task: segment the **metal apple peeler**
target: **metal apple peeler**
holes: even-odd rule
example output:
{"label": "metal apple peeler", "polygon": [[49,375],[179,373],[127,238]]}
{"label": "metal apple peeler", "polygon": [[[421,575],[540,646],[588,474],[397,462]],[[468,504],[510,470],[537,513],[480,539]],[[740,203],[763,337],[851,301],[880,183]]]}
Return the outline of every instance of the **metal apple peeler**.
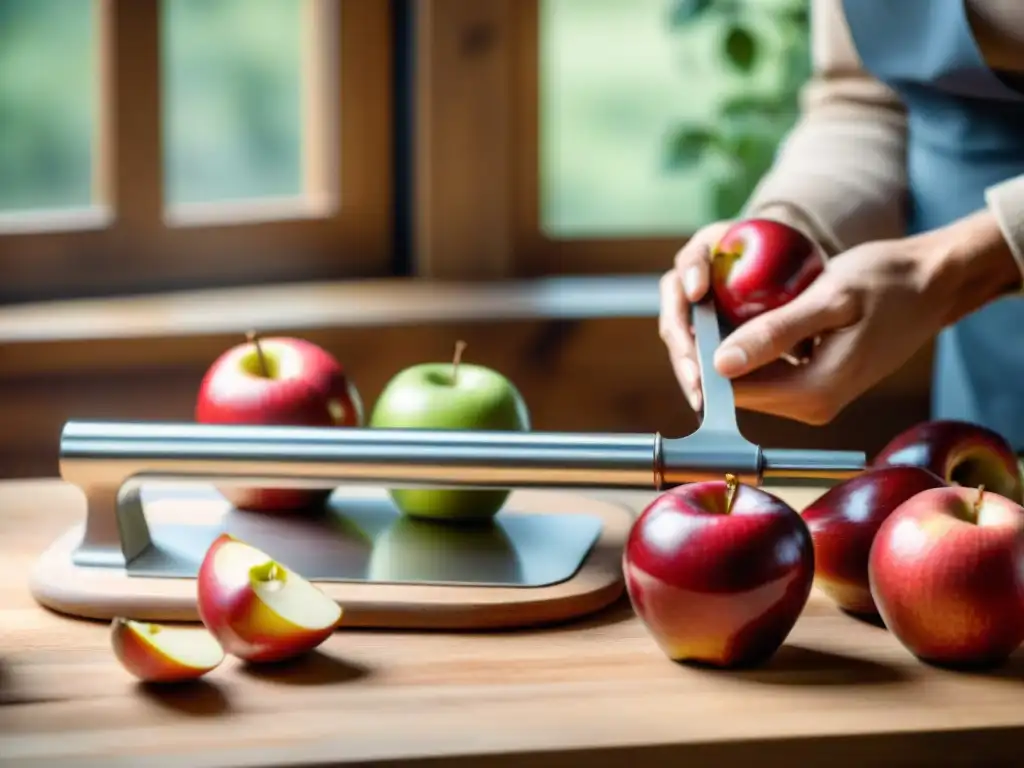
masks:
{"label": "metal apple peeler", "polygon": [[152,541],[139,496],[141,483],[170,481],[300,488],[332,488],[339,485],[362,484],[380,487],[551,488],[663,490],[680,484],[732,474],[743,482],[759,485],[766,481],[830,483],[862,472],[867,457],[861,452],[762,448],[745,439],[738,426],[731,382],[715,371],[711,359],[722,338],[717,312],[710,298],[693,307],[693,320],[704,392],[704,407],[699,429],[681,439],[641,433],[489,432],[485,431],[204,425],[192,423],[68,421],[61,434],[59,455],[61,478],[83,490],[87,500],[87,520],[72,561],[81,566],[126,568]]}

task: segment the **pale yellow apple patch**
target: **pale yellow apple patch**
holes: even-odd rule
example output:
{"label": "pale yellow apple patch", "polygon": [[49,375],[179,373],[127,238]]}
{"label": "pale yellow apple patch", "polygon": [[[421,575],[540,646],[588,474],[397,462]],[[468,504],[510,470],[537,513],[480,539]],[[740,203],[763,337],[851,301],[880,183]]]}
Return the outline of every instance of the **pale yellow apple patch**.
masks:
{"label": "pale yellow apple patch", "polygon": [[158,653],[179,664],[197,670],[211,669],[219,665],[224,659],[224,652],[215,638],[206,629],[167,627],[128,620],[127,628],[144,644],[152,648]]}
{"label": "pale yellow apple patch", "polygon": [[327,404],[328,412],[332,421],[337,424],[341,423],[345,420],[347,413],[346,409],[340,401],[336,399],[330,399]]}
{"label": "pale yellow apple patch", "polygon": [[833,601],[842,606],[851,607],[861,610],[866,610],[870,608],[870,592],[862,586],[845,580],[818,575],[815,581],[819,590],[829,596]]}
{"label": "pale yellow apple patch", "polygon": [[341,618],[342,608],[317,587],[296,573],[282,568],[273,579],[265,581],[254,580],[253,585],[254,592],[268,610],[281,619],[296,627],[307,630],[319,630],[334,626]]}
{"label": "pale yellow apple patch", "polygon": [[710,637],[693,637],[681,643],[666,643],[665,650],[667,656],[674,660],[703,660],[710,661],[723,658],[728,649],[728,639],[716,638]]}
{"label": "pale yellow apple patch", "polygon": [[963,524],[962,521],[950,516],[940,514],[936,514],[919,521],[919,526],[922,533],[926,536],[934,540],[938,540],[954,530],[953,529]]}
{"label": "pale yellow apple patch", "polygon": [[261,339],[259,343],[262,354],[262,359],[253,343],[241,348],[241,365],[246,372],[253,376],[269,378],[274,380],[295,378],[301,373],[302,365],[302,359],[300,355],[285,344],[272,339]]}
{"label": "pale yellow apple patch", "polygon": [[334,625],[341,619],[342,611],[340,606],[313,584],[296,573],[273,561],[266,553],[242,542],[233,541],[224,544],[217,555],[217,573],[227,580],[243,579],[249,583],[261,604],[269,613],[268,619],[286,622],[283,631],[293,628],[308,630],[320,630]]}

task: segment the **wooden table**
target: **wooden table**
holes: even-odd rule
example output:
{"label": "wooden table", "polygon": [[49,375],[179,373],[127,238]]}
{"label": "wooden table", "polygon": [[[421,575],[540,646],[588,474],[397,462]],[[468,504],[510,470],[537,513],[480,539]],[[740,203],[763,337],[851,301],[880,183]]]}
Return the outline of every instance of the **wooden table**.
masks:
{"label": "wooden table", "polygon": [[484,635],[341,631],[307,662],[288,672],[253,674],[229,660],[198,687],[174,692],[147,689],[130,680],[109,653],[107,626],[58,617],[36,606],[28,592],[25,579],[34,558],[76,515],[75,490],[55,480],[0,482],[0,766],[136,766],[403,765],[516,766],[714,766],[1024,765],[1024,658],[995,675],[966,675],[921,666],[882,629],[853,621],[816,594],[785,646],[765,669],[741,673],[703,671],[672,664],[659,652],[624,602],[585,622],[553,629]]}

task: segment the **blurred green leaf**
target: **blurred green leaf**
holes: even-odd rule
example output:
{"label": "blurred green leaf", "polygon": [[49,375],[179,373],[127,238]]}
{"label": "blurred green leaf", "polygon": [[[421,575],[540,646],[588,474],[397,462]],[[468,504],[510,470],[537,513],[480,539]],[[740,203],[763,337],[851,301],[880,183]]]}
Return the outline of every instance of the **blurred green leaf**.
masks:
{"label": "blurred green leaf", "polygon": [[747,174],[738,174],[733,177],[716,184],[713,189],[713,208],[717,219],[730,219],[739,214],[752,190],[752,186],[748,181]]}
{"label": "blurred green leaf", "polygon": [[799,5],[799,6],[787,8],[781,16],[792,24],[802,28],[807,28],[809,25],[809,11],[807,5]]}
{"label": "blurred green leaf", "polygon": [[687,25],[694,22],[708,10],[712,4],[712,0],[671,0],[669,12],[669,25],[674,28]]}
{"label": "blurred green leaf", "polygon": [[741,93],[730,98],[722,105],[722,116],[729,120],[755,121],[789,119],[792,115],[792,110],[788,108],[777,99],[754,93]]}
{"label": "blurred green leaf", "polygon": [[666,154],[666,166],[672,170],[678,170],[694,166],[702,159],[706,152],[718,145],[718,136],[708,129],[698,126],[683,126],[678,129],[669,141]]}
{"label": "blurred green leaf", "polygon": [[758,179],[770,169],[774,161],[778,146],[778,141],[776,137],[763,135],[749,136],[739,143],[737,149],[737,154],[748,174]]}
{"label": "blurred green leaf", "polygon": [[798,91],[809,78],[812,71],[812,61],[810,48],[805,37],[801,37],[786,46],[784,74],[786,90]]}
{"label": "blurred green leaf", "polygon": [[733,66],[745,73],[749,73],[755,66],[758,56],[758,44],[754,36],[745,28],[741,26],[732,26],[726,34],[724,44],[726,56]]}

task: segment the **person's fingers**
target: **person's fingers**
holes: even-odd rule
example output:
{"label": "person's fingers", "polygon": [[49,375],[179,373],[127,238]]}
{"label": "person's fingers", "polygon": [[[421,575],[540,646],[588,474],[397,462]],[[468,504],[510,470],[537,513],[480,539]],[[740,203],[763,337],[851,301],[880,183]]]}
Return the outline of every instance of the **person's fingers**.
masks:
{"label": "person's fingers", "polygon": [[802,294],[787,304],[751,319],[735,330],[724,340],[715,354],[715,367],[723,376],[734,378],[747,374],[777,360],[805,340],[846,326],[857,320],[859,313],[859,302],[848,292],[836,290],[827,278],[820,278]]}
{"label": "person's fingers", "polygon": [[849,402],[848,392],[857,388],[846,372],[848,360],[852,354],[853,328],[831,333],[815,351],[813,359],[804,366],[794,367],[782,361],[775,361],[733,380],[736,407],[793,420],[812,425],[821,425],[830,422]]}
{"label": "person's fingers", "polygon": [[659,320],[659,332],[669,351],[672,366],[677,379],[692,408],[698,412],[703,408],[703,397],[695,344],[690,322],[690,304],[704,298],[710,284],[710,269],[709,258],[710,250],[728,227],[729,222],[721,222],[702,228],[675,254],[673,268],[662,277],[660,289],[661,297],[661,308]]}
{"label": "person's fingers", "polygon": [[675,374],[691,408],[695,413],[699,413],[703,406],[703,397],[698,367],[690,357],[681,357],[671,356],[671,362]]}
{"label": "person's fingers", "polygon": [[675,269],[683,286],[685,298],[690,302],[696,302],[704,297],[710,284],[710,251],[729,227],[730,222],[720,222],[706,226],[698,231],[677,253],[675,259]]}
{"label": "person's fingers", "polygon": [[684,296],[682,286],[675,270],[670,270],[661,278],[660,289],[660,299],[659,332],[668,350],[673,369],[682,391],[693,409],[698,412],[702,404],[702,393],[700,382],[699,369],[696,362],[696,351],[688,320],[689,305]]}

